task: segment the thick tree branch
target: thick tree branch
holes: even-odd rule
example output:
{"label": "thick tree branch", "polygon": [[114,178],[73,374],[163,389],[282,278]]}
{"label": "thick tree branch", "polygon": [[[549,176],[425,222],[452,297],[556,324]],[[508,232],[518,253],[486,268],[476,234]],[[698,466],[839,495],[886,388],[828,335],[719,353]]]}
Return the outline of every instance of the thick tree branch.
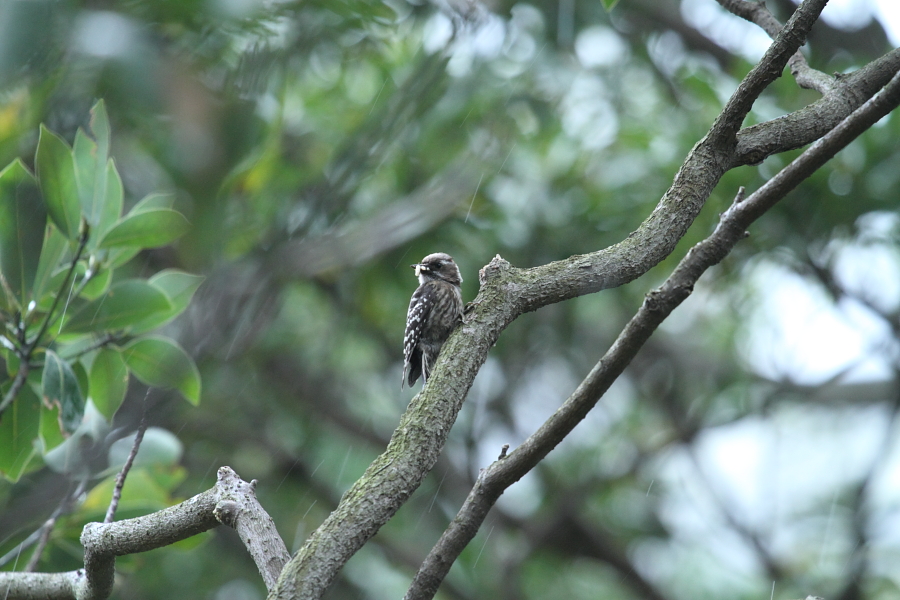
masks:
{"label": "thick tree branch", "polygon": [[476,300],[472,322],[461,327],[448,342],[428,385],[410,404],[385,451],[343,497],[338,507],[312,535],[285,568],[271,598],[320,598],[345,562],[366,543],[414,492],[434,464],[476,374],[501,331],[521,314],[559,301],[627,283],[646,272],[671,253],[700,210],[717,182],[731,163],[739,127],[757,97],[783,70],[788,60],[800,46],[828,0],[805,0],[786,24],[757,66],[746,76],[705,137],[692,150],[670,188],[651,215],[626,240],[608,249],[524,271],[512,269],[505,263],[494,261],[484,273],[482,290]]}
{"label": "thick tree branch", "polygon": [[81,541],[85,551],[83,569],[64,573],[26,573],[0,572],[0,596],[6,600],[105,600],[111,594],[114,580],[115,557],[163,547],[216,527],[220,522],[235,528],[252,555],[268,587],[274,583],[289,555],[270,518],[255,499],[255,482],[243,482],[230,467],[221,467],[214,487],[175,506],[141,517],[109,523],[88,523],[82,532]]}
{"label": "thick tree branch", "polygon": [[867,65],[850,74],[838,76],[834,86],[824,97],[800,110],[778,118],[742,129],[737,135],[737,144],[730,167],[759,163],[771,155],[800,148],[820,138],[885,86],[900,69],[900,47],[873,61]]}
{"label": "thick tree branch", "polygon": [[[706,239],[692,248],[660,288],[648,293],[641,308],[626,326],[613,345],[556,413],[508,457],[495,462],[482,472],[460,511],[428,556],[416,576],[406,596],[406,600],[431,598],[461,551],[475,535],[488,512],[504,490],[517,481],[537,464],[581,421],[620,374],[663,320],[690,295],[697,280],[710,267],[720,262],[745,235],[746,228],[849,143],[900,104],[900,73],[882,91],[745,200],[741,190],[734,204],[724,214],[714,232]],[[496,257],[491,263],[501,270],[505,261]]]}

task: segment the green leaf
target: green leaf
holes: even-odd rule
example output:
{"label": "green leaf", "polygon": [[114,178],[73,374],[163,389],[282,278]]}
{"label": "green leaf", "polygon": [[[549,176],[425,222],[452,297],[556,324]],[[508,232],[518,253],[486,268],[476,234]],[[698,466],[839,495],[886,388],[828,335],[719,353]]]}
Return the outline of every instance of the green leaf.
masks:
{"label": "green leaf", "polygon": [[77,239],[79,231],[81,208],[76,182],[74,161],[71,150],[62,138],[41,125],[36,156],[36,165],[38,177],[50,217],[62,233],[69,239]]}
{"label": "green leaf", "polygon": [[91,110],[90,127],[93,139],[80,128],[76,134],[73,155],[77,187],[82,211],[91,227],[95,239],[99,239],[119,217],[122,211],[122,185],[113,162],[109,157],[110,129],[104,102],[100,99]]}
{"label": "green leaf", "polygon": [[173,269],[167,269],[156,274],[150,278],[149,282],[165,293],[172,305],[172,310],[167,313],[160,313],[152,316],[134,325],[132,332],[140,333],[152,330],[171,320],[183,312],[187,307],[194,294],[203,281],[204,277]]}
{"label": "green leaf", "polygon": [[[109,431],[109,425],[89,399],[84,406],[83,418],[74,432],[65,436],[62,442],[49,449],[45,449],[43,456],[44,463],[54,471],[74,477],[84,477],[96,474],[96,463],[89,450],[106,437]],[[44,437],[45,429],[52,430],[53,426],[52,419],[54,415],[53,411],[42,412],[42,442],[49,439]]]}
{"label": "green leaf", "polygon": [[[14,402],[7,408],[0,423],[0,475],[13,482],[17,481],[32,463],[38,453],[34,442],[39,433],[41,403],[29,386],[25,384]],[[0,389],[5,394],[9,387],[9,382]]]}
{"label": "green leaf", "polygon": [[105,105],[101,99],[92,109],[90,126],[94,139],[89,138],[81,129],[76,135],[75,145],[73,150],[81,202],[84,213],[98,240],[114,224],[121,214],[123,206],[123,193],[121,180],[113,162],[109,157],[110,129]]}
{"label": "green leaf", "polygon": [[48,406],[41,403],[40,418],[40,441],[42,446],[41,451],[45,454],[65,442],[67,438],[63,433],[60,426],[61,420],[60,418],[61,406]]}
{"label": "green leaf", "polygon": [[76,429],[81,422],[84,411],[84,400],[75,374],[70,365],[51,350],[47,350],[41,382],[42,392],[45,401],[49,406],[60,405],[60,423],[64,431],[71,433]]}
{"label": "green leaf", "polygon": [[124,247],[120,248],[111,249],[108,254],[108,258],[106,262],[108,268],[113,269],[117,268],[127,263],[140,252],[141,248],[135,247]]}
{"label": "green leaf", "polygon": [[108,231],[99,244],[100,248],[108,248],[126,246],[148,248],[166,245],[184,234],[189,228],[189,223],[179,212],[168,209],[153,209],[130,214],[121,220]]}
{"label": "green leaf", "polygon": [[83,305],[70,316],[63,328],[66,332],[75,333],[99,332],[124,329],[157,313],[171,311],[171,303],[163,292],[145,280],[125,280],[111,286],[109,290],[98,298]]}
{"label": "green leaf", "polygon": [[175,306],[182,310],[186,308],[190,301],[193,295],[205,279],[203,276],[196,275],[175,269],[165,269],[150,277],[149,282],[161,289]]}
{"label": "green leaf", "polygon": [[[95,209],[95,200],[101,190],[96,190],[98,182],[96,174],[98,161],[97,152],[97,145],[80,127],[76,133],[72,151],[75,176],[82,210],[90,224],[94,226],[97,220],[94,215]],[[101,185],[106,181],[99,181]]]}
{"label": "green leaf", "polygon": [[[157,427],[148,427],[146,431],[138,452],[133,462],[133,467],[175,467],[182,458],[184,447],[180,440],[172,433],[167,430]],[[117,440],[110,446],[108,456],[108,463],[112,468],[119,469],[124,465],[132,449],[136,435],[136,434]]]}
{"label": "green leaf", "polygon": [[50,223],[46,227],[36,275],[33,286],[33,298],[40,306],[45,294],[60,291],[51,288],[50,284],[70,244],[54,224]]}
{"label": "green leaf", "polygon": [[105,175],[106,182],[105,191],[105,196],[103,200],[103,210],[99,213],[98,230],[98,239],[104,234],[114,225],[121,215],[123,208],[123,202],[124,194],[122,181],[113,159],[109,159],[107,163]]}
{"label": "green leaf", "polygon": [[175,196],[170,193],[158,193],[149,194],[136,204],[131,210],[129,214],[133,214],[150,210],[159,209],[171,209],[174,205]]}
{"label": "green leaf", "polygon": [[83,398],[87,395],[86,393],[89,389],[89,376],[87,371],[81,360],[67,360],[66,362],[70,365],[74,374],[75,374],[79,389],[84,391]]}
{"label": "green leaf", "polygon": [[81,294],[81,296],[90,300],[95,299],[107,291],[112,278],[112,272],[108,269],[102,269],[86,284]]}
{"label": "green leaf", "polygon": [[607,11],[611,11],[616,5],[619,1],[620,0],[601,0],[602,3],[604,7]]}
{"label": "green leaf", "polygon": [[67,291],[62,291],[61,287],[66,277],[68,266],[64,264],[58,267],[51,275],[47,283],[47,288],[50,293],[45,293],[37,304],[37,310],[42,311],[48,310],[55,295],[59,293],[66,293]]}
{"label": "green leaf", "polygon": [[199,404],[201,387],[201,382],[199,372],[192,358],[173,340],[157,336],[151,336],[132,341],[123,348],[123,355],[127,366],[136,377],[147,385],[165,388],[175,388],[190,402],[195,405]]}
{"label": "green leaf", "polygon": [[4,379],[14,378],[17,373],[20,365],[20,360],[16,353],[11,351],[6,351],[5,355],[6,365],[6,373],[8,377]]}
{"label": "green leaf", "polygon": [[[114,224],[121,214],[123,205],[123,193],[121,181],[113,161],[107,158],[107,151],[99,147],[83,130],[79,129],[76,135],[72,153],[74,161],[76,181],[83,213],[97,239]],[[100,146],[108,147],[108,141]]]}
{"label": "green leaf", "polygon": [[47,215],[36,180],[20,160],[18,158],[0,172],[0,272],[5,280],[5,284],[13,294],[20,308],[26,307],[35,280],[46,225]]}
{"label": "green leaf", "polygon": [[119,351],[111,348],[101,348],[93,360],[89,376],[89,395],[100,412],[110,421],[124,399],[128,383],[128,371],[124,359]]}
{"label": "green leaf", "polygon": [[111,130],[109,124],[108,117],[104,102],[101,98],[91,109],[91,115],[90,126],[98,146],[98,156],[101,165],[105,163],[109,153]]}

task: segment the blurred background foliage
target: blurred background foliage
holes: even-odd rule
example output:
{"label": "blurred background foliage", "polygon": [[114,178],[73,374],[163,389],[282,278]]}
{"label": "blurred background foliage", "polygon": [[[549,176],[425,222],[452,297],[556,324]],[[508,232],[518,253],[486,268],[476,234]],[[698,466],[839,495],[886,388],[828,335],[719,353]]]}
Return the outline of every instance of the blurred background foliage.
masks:
{"label": "blurred background foliage", "polygon": [[[8,0],[0,5],[0,164],[33,156],[40,122],[71,141],[99,97],[106,102],[127,209],[151,191],[170,191],[193,227],[176,245],[140,253],[132,277],[174,267],[207,277],[187,312],[164,330],[193,354],[203,378],[203,402],[195,409],[170,392],[152,391],[147,457],[126,484],[120,519],[154,510],[211,487],[221,464],[259,482],[258,493],[290,549],[297,549],[384,445],[413,392],[399,389],[406,305],[416,284],[407,265],[436,250],[452,253],[463,270],[465,299],[477,294],[477,270],[497,254],[524,268],[619,242],[650,213],[689,149],[706,131],[725,99],[767,45],[761,32],[724,12],[711,0],[622,0],[612,12],[585,0],[506,2],[181,0],[176,2]],[[900,120],[894,114],[858,140],[753,227],[752,233],[671,318],[590,416],[539,468],[507,492],[441,588],[440,598],[780,598],[895,598],[900,591],[900,450],[896,428],[900,278],[897,204],[900,175]],[[713,225],[740,185],[754,189],[792,158],[784,155],[727,174],[675,255],[632,284],[526,314],[505,331],[476,381],[440,462],[409,504],[345,567],[329,598],[400,598],[421,559],[456,512],[478,473],[506,443],[519,444],[561,403],[612,341],[646,294]],[[119,559],[119,598],[264,598],[261,580],[233,532],[219,529],[182,545]],[[101,518],[110,493],[107,467],[118,459],[102,454],[87,490],[44,468],[0,489],[0,553],[8,553],[4,568],[21,568],[29,551],[16,546],[72,496],[37,568],[46,571],[80,567],[78,536],[84,522]],[[891,48],[884,18],[868,0],[838,3],[815,28],[807,50],[812,66],[829,73],[855,69]],[[747,123],[769,120],[817,99],[785,76],[756,103]],[[125,436],[138,421],[146,389],[134,381],[113,425]],[[794,6],[787,0],[768,2],[782,21]]]}

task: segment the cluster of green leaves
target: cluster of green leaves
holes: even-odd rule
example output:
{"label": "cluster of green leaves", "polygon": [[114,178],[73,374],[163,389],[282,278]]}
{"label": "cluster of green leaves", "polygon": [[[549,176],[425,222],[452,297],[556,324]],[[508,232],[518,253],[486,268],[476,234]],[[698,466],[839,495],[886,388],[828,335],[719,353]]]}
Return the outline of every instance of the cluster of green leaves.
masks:
{"label": "cluster of green leaves", "polygon": [[35,174],[18,158],[0,172],[0,354],[6,366],[0,373],[0,474],[16,481],[26,470],[42,465],[40,457],[64,443],[81,424],[88,401],[109,421],[123,402],[131,374],[146,385],[176,389],[192,404],[200,402],[200,377],[192,358],[173,340],[148,333],[183,312],[203,278],[175,269],[162,270],[148,279],[115,277],[115,272],[144,249],[166,245],[183,235],[190,225],[183,215],[172,209],[173,196],[151,193],[123,215],[123,184],[110,155],[110,126],[102,100],[93,107],[89,133],[78,129],[72,148],[59,136],[41,125],[35,160]]}

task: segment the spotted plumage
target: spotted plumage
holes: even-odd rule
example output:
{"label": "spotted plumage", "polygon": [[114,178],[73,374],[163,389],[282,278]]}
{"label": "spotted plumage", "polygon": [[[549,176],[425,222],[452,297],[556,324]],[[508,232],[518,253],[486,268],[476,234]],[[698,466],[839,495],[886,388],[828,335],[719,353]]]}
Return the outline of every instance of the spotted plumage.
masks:
{"label": "spotted plumage", "polygon": [[421,375],[426,384],[442,346],[461,319],[463,308],[460,286],[462,279],[458,267],[450,256],[444,253],[435,253],[427,256],[419,263],[411,265],[415,270],[420,285],[413,294],[409,305],[404,342],[404,368],[401,389],[406,382],[411,387]]}

